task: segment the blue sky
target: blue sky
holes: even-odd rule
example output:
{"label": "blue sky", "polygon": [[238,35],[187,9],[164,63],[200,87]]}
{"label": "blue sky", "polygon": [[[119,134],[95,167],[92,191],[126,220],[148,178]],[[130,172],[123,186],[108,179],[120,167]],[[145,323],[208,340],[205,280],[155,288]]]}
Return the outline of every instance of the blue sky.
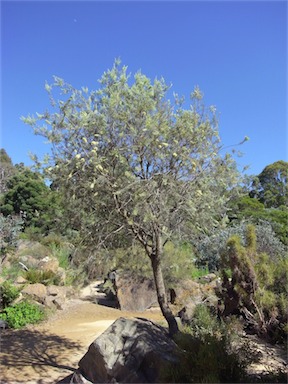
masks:
{"label": "blue sky", "polygon": [[258,174],[267,165],[280,159],[287,160],[287,1],[237,1],[141,1],[45,1],[1,1],[1,88],[2,94],[1,139],[0,146],[5,148],[14,163],[23,162],[30,166],[29,151],[41,155],[49,151],[42,138],[34,135],[30,128],[20,121],[20,117],[44,111],[50,104],[44,88],[45,82],[52,82],[52,75],[60,76],[76,87],[86,86],[90,89],[98,89],[98,80],[104,71],[112,67],[115,58],[120,57],[123,65],[127,65],[129,72],[133,73],[139,70],[152,79],[163,76],[167,83],[173,83],[172,91],[188,97],[196,84],[204,92],[204,100],[207,105],[215,105],[220,114],[220,133],[224,146],[240,142],[247,135],[251,139],[239,148],[245,155],[237,161],[242,165],[250,165],[249,174]]}

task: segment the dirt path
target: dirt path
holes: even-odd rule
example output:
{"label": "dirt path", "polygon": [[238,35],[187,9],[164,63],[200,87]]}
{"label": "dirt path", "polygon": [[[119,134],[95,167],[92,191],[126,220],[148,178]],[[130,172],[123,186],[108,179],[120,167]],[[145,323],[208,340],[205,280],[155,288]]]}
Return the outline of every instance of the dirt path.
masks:
{"label": "dirt path", "polygon": [[159,309],[151,310],[141,313],[124,312],[107,306],[96,304],[104,298],[96,290],[97,283],[95,282],[82,290],[79,299],[71,299],[65,306],[63,310],[59,311],[46,322],[36,326],[31,326],[21,330],[6,330],[0,333],[0,350],[1,354],[0,369],[0,384],[20,383],[31,384],[49,384],[56,383],[73,372],[81,358],[86,352],[93,340],[112,324],[118,317],[144,317],[156,321],[164,321]]}
{"label": "dirt path", "polygon": [[[95,338],[111,325],[118,317],[144,317],[165,324],[163,317],[158,309],[135,313],[120,311],[114,308],[109,307],[103,296],[97,291],[97,281],[82,290],[79,298],[68,301],[62,311],[58,311],[46,322],[36,326],[31,326],[21,330],[5,330],[0,333],[0,384],[22,383],[29,384],[54,384],[71,374],[78,365],[79,361]],[[287,367],[287,355],[281,348],[268,346],[264,343],[255,339],[254,352],[262,356],[257,364],[251,365],[250,374],[256,375],[262,372],[276,371],[277,369]],[[96,304],[101,302],[107,306]]]}

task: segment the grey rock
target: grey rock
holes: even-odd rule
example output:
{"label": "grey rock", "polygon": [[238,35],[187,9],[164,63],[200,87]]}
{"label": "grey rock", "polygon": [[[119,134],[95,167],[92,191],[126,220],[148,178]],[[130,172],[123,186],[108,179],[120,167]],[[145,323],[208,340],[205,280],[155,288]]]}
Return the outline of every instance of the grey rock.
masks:
{"label": "grey rock", "polygon": [[117,298],[118,303],[121,310],[134,311],[143,311],[149,308],[153,307],[158,306],[157,294],[156,291],[154,281],[151,279],[143,277],[141,278],[133,275],[129,273],[117,273],[115,279],[114,286]]}
{"label": "grey rock", "polygon": [[5,330],[3,329],[9,328],[8,325],[8,323],[4,320],[0,319],[0,330]]}
{"label": "grey rock", "polygon": [[78,373],[82,375],[85,379],[93,383],[157,383],[161,378],[161,373],[173,365],[178,363],[180,359],[180,350],[171,338],[169,338],[168,333],[166,329],[145,319],[131,319],[119,318],[101,335],[91,344],[87,352],[80,361]]}

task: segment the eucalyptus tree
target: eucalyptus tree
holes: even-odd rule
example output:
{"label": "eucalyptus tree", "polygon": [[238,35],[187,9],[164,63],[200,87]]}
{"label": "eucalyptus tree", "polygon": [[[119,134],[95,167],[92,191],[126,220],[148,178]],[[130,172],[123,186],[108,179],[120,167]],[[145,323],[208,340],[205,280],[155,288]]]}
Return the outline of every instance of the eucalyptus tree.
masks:
{"label": "eucalyptus tree", "polygon": [[168,302],[161,267],[165,244],[174,237],[178,238],[214,226],[225,217],[226,205],[231,190],[237,181],[236,165],[229,154],[224,154],[219,135],[217,114],[214,107],[205,107],[200,90],[197,86],[191,94],[191,106],[184,109],[184,99],[174,95],[173,100],[168,100],[167,94],[170,88],[163,79],[151,80],[138,71],[133,77],[127,74],[127,67],[123,66],[116,60],[112,68],[103,74],[97,91],[90,91],[86,88],[76,89],[59,78],[54,77],[54,83],[46,86],[52,107],[44,113],[23,118],[25,122],[33,127],[35,133],[46,137],[52,145],[50,161],[46,166],[51,175],[66,191],[67,203],[81,200],[82,207],[90,217],[88,238],[104,242],[120,231],[132,236],[139,241],[151,262],[160,308],[168,323],[171,334],[177,332],[178,327]]}

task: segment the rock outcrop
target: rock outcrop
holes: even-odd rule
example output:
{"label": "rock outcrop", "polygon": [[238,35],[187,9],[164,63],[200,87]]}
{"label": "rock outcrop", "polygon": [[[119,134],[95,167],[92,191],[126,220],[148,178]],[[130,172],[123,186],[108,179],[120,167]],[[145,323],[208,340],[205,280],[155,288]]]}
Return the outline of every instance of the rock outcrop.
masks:
{"label": "rock outcrop", "polygon": [[121,310],[132,311],[143,311],[150,308],[158,305],[157,295],[153,279],[142,277],[138,277],[126,272],[119,273],[117,272],[114,279],[114,288],[116,295],[119,307]]}
{"label": "rock outcrop", "polygon": [[70,383],[155,383],[160,381],[163,373],[173,365],[178,363],[180,359],[180,350],[171,338],[169,337],[166,329],[145,319],[131,319],[119,318],[102,334],[91,344],[87,352],[79,362],[79,367],[71,379]]}

